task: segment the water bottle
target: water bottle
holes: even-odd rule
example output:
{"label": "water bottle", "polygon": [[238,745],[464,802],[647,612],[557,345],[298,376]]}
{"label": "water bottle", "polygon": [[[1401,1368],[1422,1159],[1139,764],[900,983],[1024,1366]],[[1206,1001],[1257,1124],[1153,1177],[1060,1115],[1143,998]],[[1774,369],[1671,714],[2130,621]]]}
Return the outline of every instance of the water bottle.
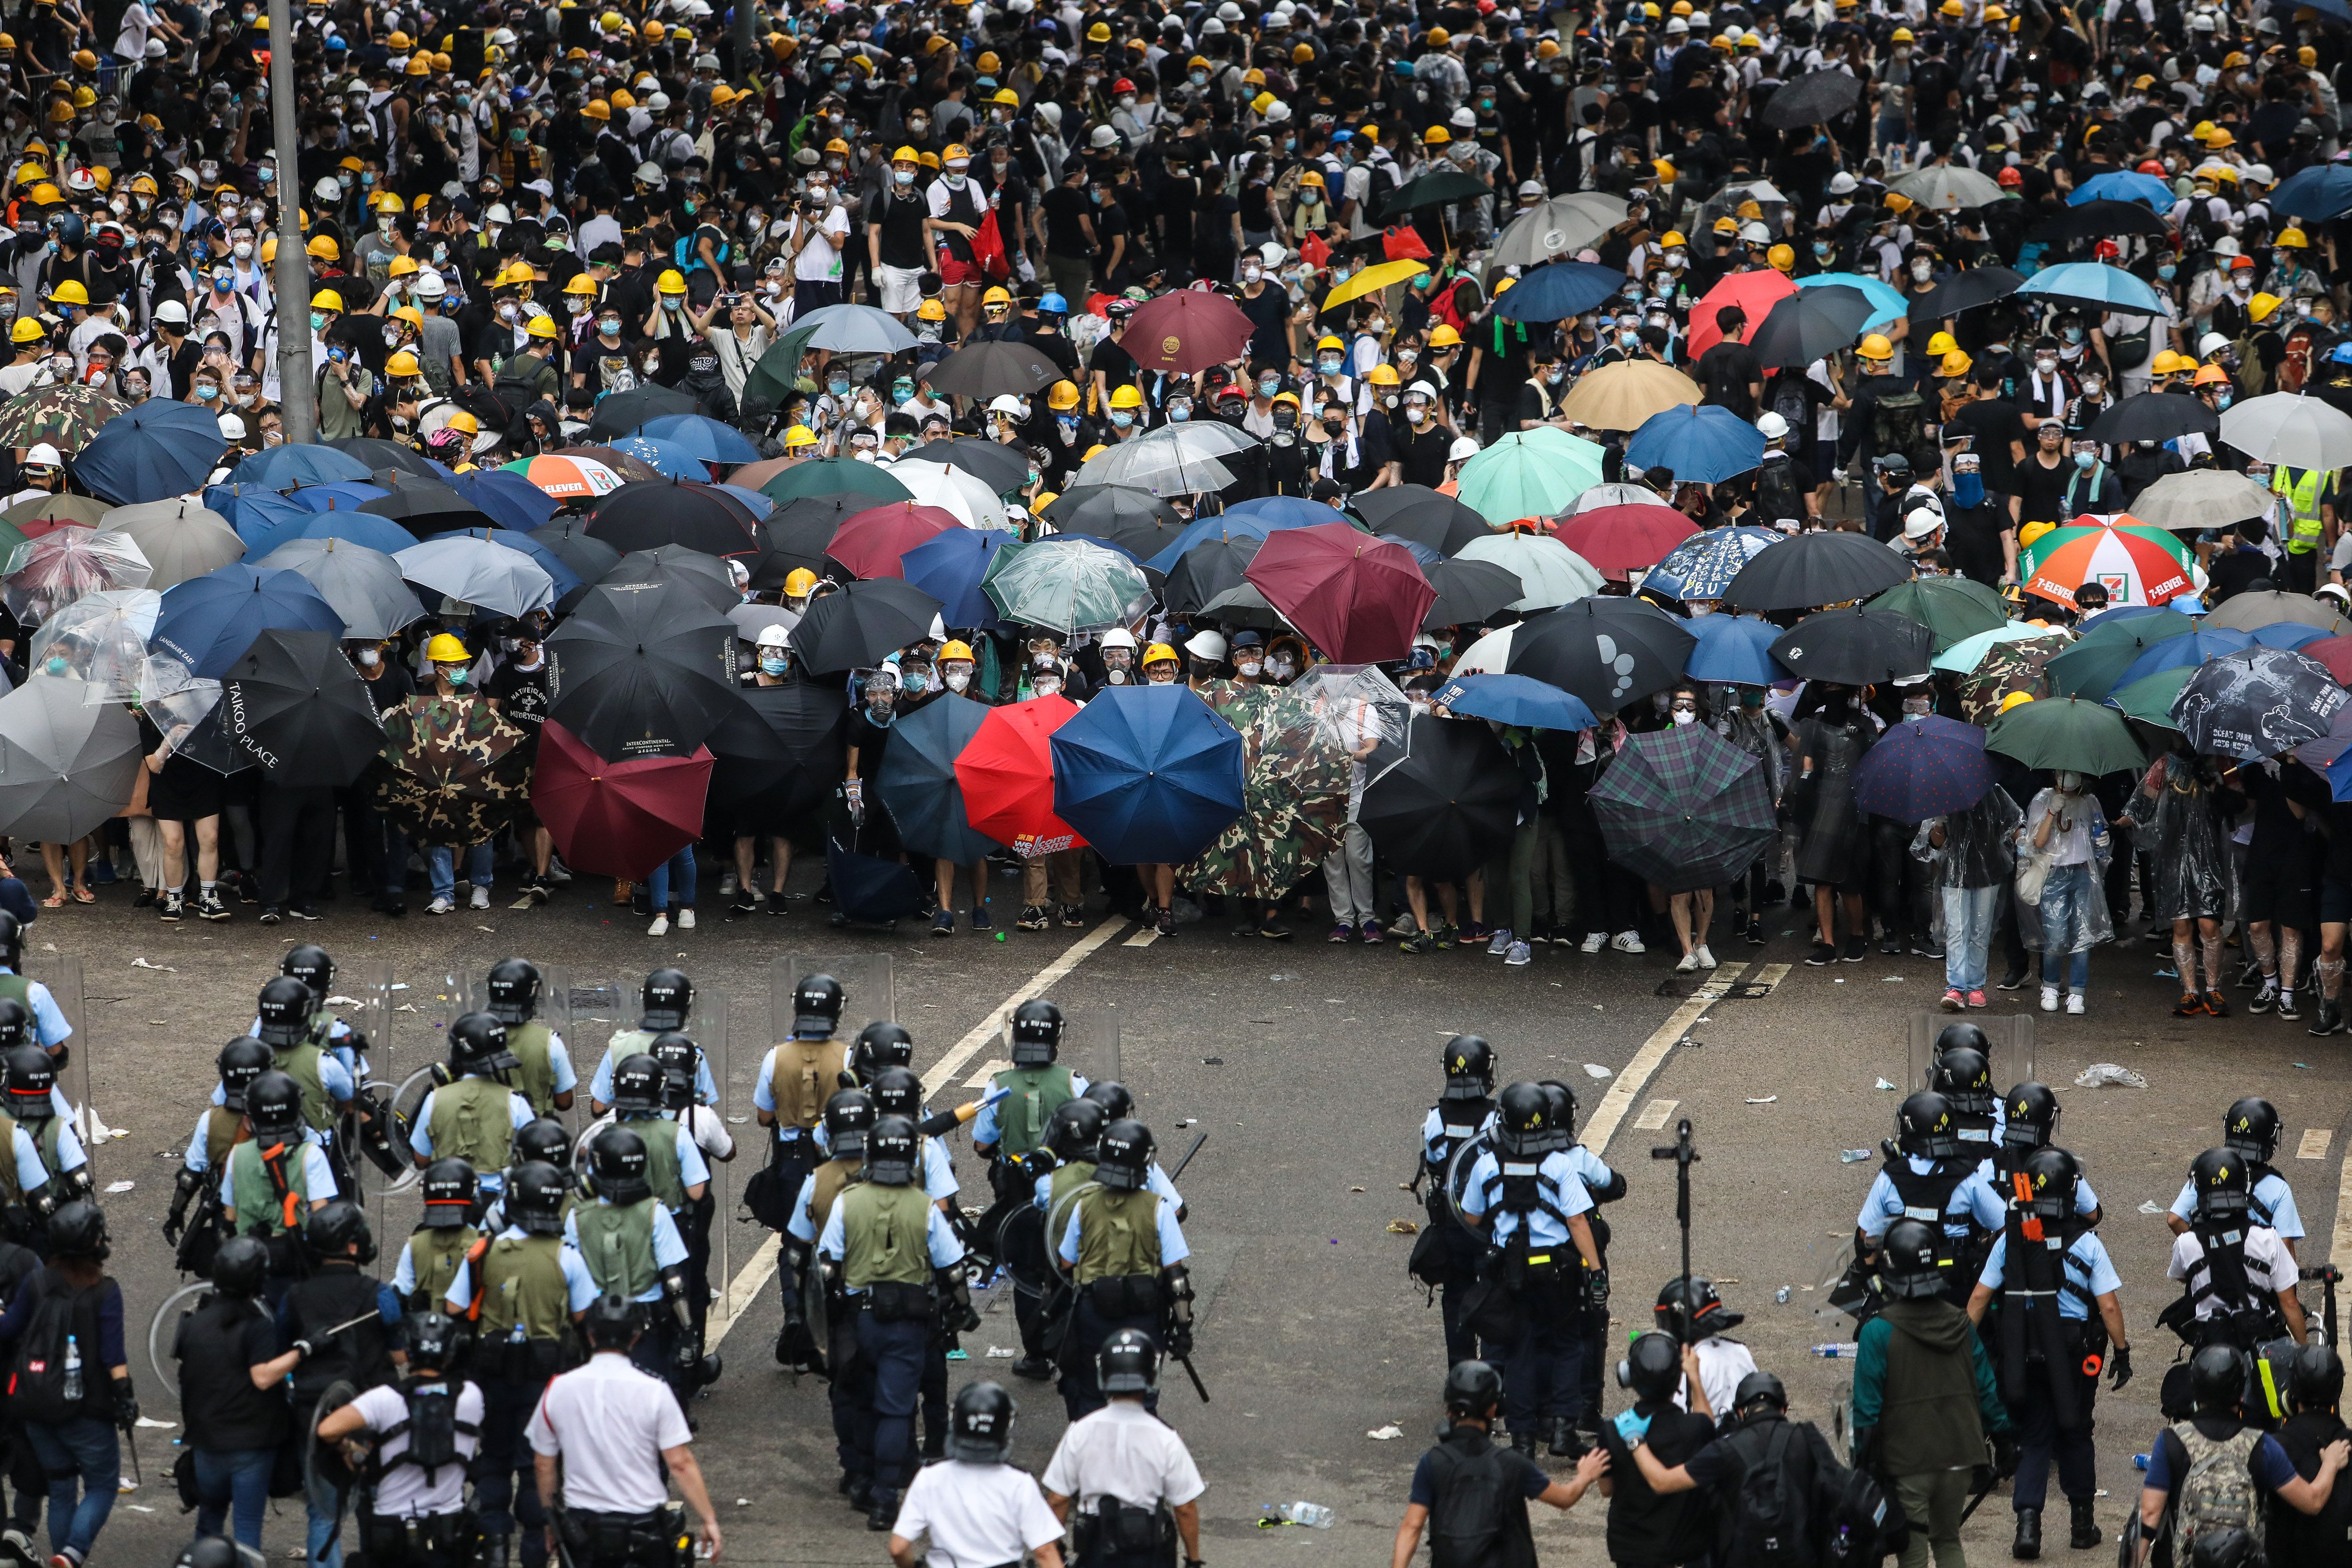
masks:
{"label": "water bottle", "polygon": [[1329,1529],[1335,1518],[1334,1510],[1327,1506],[1303,1500],[1297,1500],[1278,1506],[1268,1505],[1272,1515],[1286,1522],[1319,1529]]}
{"label": "water bottle", "polygon": [[68,1402],[79,1401],[83,1396],[82,1362],[77,1337],[69,1333],[65,1365],[64,1398]]}
{"label": "water bottle", "polygon": [[1812,1353],[1825,1359],[1851,1359],[1858,1354],[1858,1344],[1851,1342],[1819,1343],[1810,1348]]}

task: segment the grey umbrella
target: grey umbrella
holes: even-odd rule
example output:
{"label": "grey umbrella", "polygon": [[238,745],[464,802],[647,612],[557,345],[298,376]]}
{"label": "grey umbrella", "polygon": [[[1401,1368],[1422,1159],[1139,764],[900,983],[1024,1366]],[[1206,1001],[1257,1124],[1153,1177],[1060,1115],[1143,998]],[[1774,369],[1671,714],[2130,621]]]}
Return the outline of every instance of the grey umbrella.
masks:
{"label": "grey umbrella", "polygon": [[1595,192],[1580,192],[1552,198],[1514,216],[1488,258],[1486,276],[1489,280],[1503,268],[1515,265],[1526,267],[1568,256],[1592,244],[1626,219],[1627,203],[1623,198]]}
{"label": "grey umbrella", "polygon": [[512,617],[551,603],[554,597],[552,579],[543,567],[528,554],[490,540],[474,536],[458,536],[425,542],[398,552],[394,558],[405,580],[454,599]]}
{"label": "grey umbrella", "polygon": [[782,626],[787,636],[802,618],[801,614],[772,604],[749,603],[725,611],[736,626],[739,641],[756,643],[762,632],[771,626]]}
{"label": "grey umbrella", "polygon": [[109,513],[101,526],[129,534],[149,561],[153,573],[146,585],[159,592],[244,558],[246,544],[222,515],[184,498],[118,507]]}
{"label": "grey umbrella", "polygon": [[0,699],[0,832],[48,843],[68,843],[89,833],[129,805],[142,761],[139,726],[123,705],[104,700],[103,689],[69,678],[34,674],[22,687]]}
{"label": "grey umbrella", "polygon": [[293,540],[272,551],[257,566],[293,570],[310,581],[345,624],[345,637],[356,639],[387,639],[427,612],[403,577],[401,565],[389,554],[338,538]]}

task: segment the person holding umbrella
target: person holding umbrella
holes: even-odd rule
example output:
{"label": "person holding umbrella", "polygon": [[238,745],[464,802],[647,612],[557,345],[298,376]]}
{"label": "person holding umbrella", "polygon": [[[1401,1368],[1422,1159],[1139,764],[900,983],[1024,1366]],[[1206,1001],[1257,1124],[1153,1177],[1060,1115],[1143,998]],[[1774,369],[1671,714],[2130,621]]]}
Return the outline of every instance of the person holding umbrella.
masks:
{"label": "person holding umbrella", "polygon": [[[1800,834],[1795,868],[1798,880],[1813,883],[1818,927],[1817,942],[1806,962],[1811,965],[1863,962],[1866,949],[1867,919],[1864,896],[1868,885],[1871,849],[1867,821],[1854,795],[1854,772],[1874,741],[1870,719],[1854,704],[1852,688],[1822,682],[1818,687],[1818,706],[1794,726],[1793,747],[1798,772],[1790,788],[1790,808]],[[1835,911],[1841,900],[1844,907],[1848,930],[1842,954],[1836,940]],[[1808,686],[1807,699],[1816,697],[1816,688]]]}
{"label": "person holding umbrella", "polygon": [[[522,730],[527,738],[523,747],[534,761],[541,728],[551,696],[551,668],[543,648],[544,624],[550,617],[545,609],[536,609],[507,624],[500,641],[504,656],[483,689],[493,708]],[[546,902],[551,889],[551,872],[553,844],[551,833],[532,813],[527,816],[532,866],[523,891],[533,907]],[[523,822],[515,825],[518,837],[523,832]]]}

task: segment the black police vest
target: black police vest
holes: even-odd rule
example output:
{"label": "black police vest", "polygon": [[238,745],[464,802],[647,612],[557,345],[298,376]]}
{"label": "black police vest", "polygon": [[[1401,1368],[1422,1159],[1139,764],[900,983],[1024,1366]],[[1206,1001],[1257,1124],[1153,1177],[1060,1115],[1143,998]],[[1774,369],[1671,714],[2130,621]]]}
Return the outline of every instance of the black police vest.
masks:
{"label": "black police vest", "polygon": [[[1957,1189],[1976,1166],[1977,1161],[1965,1157],[1935,1161],[1933,1170],[1924,1174],[1912,1170],[1909,1154],[1899,1153],[1887,1159],[1882,1169],[1902,1201],[1905,1216],[1939,1227],[1949,1222],[1951,1200]],[[1971,1217],[1969,1222],[1972,1230],[1976,1227]]]}
{"label": "black police vest", "polygon": [[2080,1385],[2081,1362],[2075,1352],[2083,1341],[2070,1336],[2060,1309],[2061,1296],[2073,1296],[2089,1314],[2081,1334],[2098,1321],[2096,1304],[2090,1293],[2070,1277],[2065,1266],[2067,1252],[2089,1228],[2073,1217],[2053,1228],[2046,1221],[2035,1227],[2042,1233],[2038,1240],[2027,1235],[2028,1224],[2035,1218],[2011,1202],[2005,1233],[2005,1262],[1999,1327],[2000,1391],[2012,1405],[2028,1400],[2038,1380],[2050,1398],[2057,1426],[2067,1431],[2078,1428],[2088,1416]]}
{"label": "black police vest", "polygon": [[[294,1371],[294,1399],[298,1412],[304,1411],[336,1381],[347,1380],[362,1391],[391,1382],[394,1374],[386,1329],[376,1310],[378,1282],[351,1268],[329,1266],[289,1286],[284,1304],[288,1340],[309,1340],[314,1350]],[[335,1334],[328,1331],[356,1318],[364,1320]]]}
{"label": "black police vest", "polygon": [[[427,1486],[433,1485],[438,1468],[466,1463],[458,1449],[459,1436],[478,1436],[478,1424],[460,1421],[457,1409],[466,1384],[441,1378],[411,1377],[400,1385],[406,1412],[402,1419],[380,1434],[369,1467],[371,1479],[379,1480],[390,1471],[405,1465],[424,1469]],[[381,1456],[394,1436],[405,1436],[408,1444],[401,1455],[387,1462]]]}
{"label": "black police vest", "polygon": [[2249,1216],[2253,1223],[2266,1228],[2275,1228],[2274,1216],[2272,1209],[2252,1194],[2265,1178],[2277,1175],[2276,1168],[2266,1163],[2250,1162],[2248,1168],[2249,1192]]}
{"label": "black police vest", "polygon": [[1441,1101],[1432,1109],[1441,1118],[1442,1134],[1433,1143],[1425,1143],[1423,1157],[1423,1173],[1433,1184],[1430,1201],[1441,1204],[1444,1201],[1444,1184],[1448,1166],[1456,1152],[1484,1126],[1493,1109],[1493,1100],[1482,1097],[1475,1100]]}

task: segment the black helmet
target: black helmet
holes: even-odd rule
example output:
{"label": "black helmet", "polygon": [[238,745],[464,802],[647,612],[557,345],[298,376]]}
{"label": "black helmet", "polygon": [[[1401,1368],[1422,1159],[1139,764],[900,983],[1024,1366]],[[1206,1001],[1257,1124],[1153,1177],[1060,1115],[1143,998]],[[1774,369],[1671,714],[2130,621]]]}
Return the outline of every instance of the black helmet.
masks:
{"label": "black helmet", "polygon": [[697,1070],[702,1057],[698,1047],[691,1037],[679,1031],[667,1031],[656,1038],[648,1051],[661,1070],[661,1109],[679,1111],[695,1102]]}
{"label": "black helmet", "polygon": [[824,1123],[831,1153],[837,1158],[863,1158],[866,1137],[878,1117],[873,1097],[865,1089],[855,1088],[837,1090],[827,1100],[824,1112]]}
{"label": "black helmet", "polygon": [[1787,1397],[1784,1386],[1776,1375],[1759,1370],[1745,1375],[1734,1390],[1733,1408],[1735,1415],[1746,1417],[1760,1404],[1783,1411],[1787,1409]]}
{"label": "black helmet", "polygon": [[47,1051],[37,1044],[17,1046],[0,1054],[0,1067],[5,1067],[6,1089],[5,1103],[9,1113],[20,1121],[39,1122],[53,1119],[55,1109],[51,1096],[56,1083],[55,1065]]}
{"label": "black helmet", "polygon": [[649,1199],[653,1194],[647,1176],[647,1151],[638,1132],[616,1123],[599,1131],[590,1145],[590,1185],[594,1194],[619,1207]]}
{"label": "black helmet", "polygon": [[1446,1081],[1442,1100],[1483,1100],[1492,1094],[1496,1056],[1489,1043],[1480,1036],[1466,1034],[1454,1036],[1442,1050],[1441,1064]]}
{"label": "black helmet", "polygon": [[569,1163],[572,1148],[572,1136],[559,1121],[542,1116],[534,1119],[514,1132],[510,1144],[509,1166],[518,1166],[535,1161],[562,1168]]}
{"label": "black helmet", "polygon": [[834,1033],[845,1005],[845,994],[839,982],[828,973],[813,973],[802,977],[793,990],[793,1037],[829,1038]]}
{"label": "black helmet", "polygon": [[917,1135],[913,1122],[905,1117],[879,1116],[866,1136],[866,1169],[868,1178],[880,1185],[903,1186],[912,1184],[916,1179]]}
{"label": "black helmet", "polygon": [[1163,1358],[1161,1349],[1149,1333],[1132,1327],[1121,1329],[1108,1337],[1097,1353],[1096,1362],[1099,1388],[1105,1394],[1150,1394],[1157,1392]]}
{"label": "black helmet", "polygon": [[1011,1047],[1012,1058],[1016,1067],[1034,1067],[1050,1065],[1055,1060],[1066,1025],[1062,1011],[1055,1003],[1039,997],[1022,1003],[1013,1014]]}
{"label": "black helmet", "polygon": [[1546,1095],[1549,1122],[1549,1149],[1564,1151],[1574,1143],[1574,1126],[1578,1105],[1572,1088],[1559,1080],[1541,1080],[1538,1086]]}
{"label": "black helmet", "polygon": [[258,1552],[250,1552],[230,1538],[218,1535],[205,1535],[197,1538],[185,1547],[175,1561],[173,1568],[244,1568],[248,1561],[258,1563],[262,1560]]}
{"label": "black helmet", "polygon": [[2254,1568],[2266,1561],[2263,1548],[2245,1528],[2233,1525],[2210,1528],[2197,1534],[2190,1546],[2189,1568]]}
{"label": "black helmet", "polygon": [[1960,1021],[1948,1025],[1940,1031],[1935,1043],[1935,1055],[1938,1058],[1954,1049],[1971,1049],[1989,1058],[1991,1053],[1990,1043],[1983,1029],[1973,1021]]}
{"label": "black helmet", "polygon": [[304,1221],[303,1239],[313,1258],[323,1259],[344,1258],[347,1248],[357,1247],[353,1259],[363,1266],[375,1260],[378,1251],[364,1208],[352,1200],[337,1198],[312,1211]]}
{"label": "black helmet", "polygon": [[336,973],[335,962],[323,947],[314,943],[303,943],[291,948],[281,962],[280,973],[302,980],[314,994],[318,1005],[322,1006],[332,986]]}
{"label": "black helmet", "polygon": [[217,1290],[234,1297],[248,1299],[259,1297],[264,1288],[269,1260],[268,1245],[260,1237],[235,1235],[222,1241],[215,1253],[209,1274],[210,1281]]}
{"label": "black helmet", "polygon": [[0,998],[0,1049],[11,1048],[19,1045],[38,1044],[35,1017],[30,1009],[23,1003],[12,998]]}
{"label": "black helmet", "polygon": [[1448,1415],[1456,1418],[1487,1418],[1499,1405],[1502,1395],[1502,1379],[1495,1367],[1483,1360],[1469,1359],[1453,1364],[1444,1383],[1443,1398]]}
{"label": "black helmet", "polygon": [[2332,1411],[2339,1403],[2345,1380],[2345,1368],[2336,1351],[2324,1343],[2298,1347],[2289,1366],[2289,1395],[2298,1410]]}
{"label": "black helmet", "polygon": [[253,1127],[257,1142],[289,1141],[299,1138],[305,1123],[300,1086],[289,1075],[273,1068],[259,1074],[247,1085],[245,1093],[245,1111]]}
{"label": "black helmet", "polygon": [[2243,1215],[2249,1207],[2251,1196],[2251,1174],[2245,1156],[2228,1147],[2205,1150],[2192,1162],[2189,1177],[2197,1218],[2223,1223]]}
{"label": "black helmet", "polygon": [[1932,1159],[1958,1158],[1962,1152],[1951,1101],[1943,1094],[1932,1089],[1913,1093],[1901,1103],[1895,1123],[1901,1148],[1905,1153]]}
{"label": "black helmet", "polygon": [[465,1320],[443,1311],[436,1306],[406,1314],[404,1323],[408,1369],[447,1374],[465,1352],[467,1338]]}
{"label": "black helmet", "polygon": [[663,1108],[664,1068],[649,1052],[639,1051],[623,1058],[614,1070],[612,1084],[614,1107],[624,1115],[651,1116],[658,1114]]}
{"label": "black helmet", "polygon": [[1990,1065],[1984,1052],[1969,1047],[1958,1047],[1940,1052],[1929,1074],[1929,1089],[1944,1095],[1950,1102],[1957,1117],[1990,1119],[1995,1112],[1995,1090]]}
{"label": "black helmet", "polygon": [[952,1405],[945,1444],[947,1457],[957,1461],[980,1464],[1003,1462],[1008,1458],[1016,1407],[1012,1396],[997,1383],[991,1381],[969,1384],[958,1392]]}
{"label": "black helmet", "polygon": [[537,966],[519,957],[502,960],[489,970],[485,985],[485,1012],[509,1026],[532,1020],[543,981]]}
{"label": "black helmet", "polygon": [[2076,1184],[2080,1177],[2079,1164],[2070,1152],[2055,1146],[2045,1146],[2028,1152],[2017,1169],[2025,1177],[2031,1196],[2020,1201],[2024,1211],[2046,1220],[2062,1222],[2074,1216]]}
{"label": "black helmet", "polygon": [[1893,1300],[1929,1299],[1943,1294],[1944,1277],[1939,1266],[1940,1238],[1935,1227],[1920,1220],[1906,1217],[1892,1224],[1883,1237],[1878,1272],[1885,1295]]}
{"label": "black helmet", "polygon": [[215,1059],[226,1108],[239,1114],[244,1110],[246,1089],[259,1074],[269,1069],[274,1060],[273,1054],[266,1045],[252,1036],[241,1036],[225,1044]]}
{"label": "black helmet", "polygon": [[1078,1098],[1063,1102],[1048,1118],[1043,1142],[1057,1159],[1067,1162],[1090,1158],[1102,1131],[1109,1119],[1102,1106],[1091,1099]]}
{"label": "black helmet", "polygon": [[1153,1137],[1143,1123],[1129,1117],[1108,1121],[1097,1140],[1096,1180],[1108,1189],[1126,1191],[1139,1190],[1146,1186],[1154,1148]]}
{"label": "black helmet", "polygon": [[313,998],[306,983],[289,974],[272,978],[261,990],[257,998],[258,1038],[274,1048],[289,1048],[303,1043],[310,1037]]}
{"label": "black helmet", "polygon": [[62,1205],[49,1216],[46,1228],[50,1257],[103,1262],[110,1254],[110,1244],[104,1214],[93,1201],[78,1199]]}
{"label": "black helmet", "polygon": [[1616,1371],[1619,1385],[1633,1391],[1638,1399],[1652,1401],[1670,1400],[1680,1387],[1682,1379],[1681,1343],[1672,1334],[1654,1331],[1637,1335],[1631,1343],[1627,1357],[1619,1362]]}
{"label": "black helmet", "polygon": [[533,1159],[522,1163],[509,1173],[502,1205],[508,1221],[530,1235],[560,1235],[563,1229],[563,1207],[570,1185],[560,1164]]}
{"label": "black helmet", "polygon": [[2247,1386],[2250,1363],[2245,1352],[2227,1342],[2215,1342],[2198,1351],[2189,1362],[2189,1381],[2192,1409],[2200,1415],[2235,1415],[2240,1412]]}
{"label": "black helmet", "polygon": [[468,1223],[478,1190],[477,1175],[469,1163],[459,1157],[441,1157],[430,1162],[423,1175],[423,1226],[432,1228],[460,1228]]}
{"label": "black helmet", "polygon": [[1532,1156],[1544,1151],[1550,1128],[1551,1099],[1540,1083],[1520,1081],[1506,1087],[1497,1100],[1493,1141],[1498,1153],[1514,1157]]}
{"label": "black helmet", "polygon": [[640,1320],[635,1303],[618,1294],[609,1292],[602,1295],[585,1310],[581,1326],[592,1349],[623,1351],[628,1348],[639,1332]]}
{"label": "black helmet", "polygon": [[0,910],[0,963],[14,970],[21,970],[22,925],[17,917],[4,910]]}
{"label": "black helmet", "polygon": [[668,966],[649,973],[641,990],[641,1028],[651,1033],[684,1028],[693,1002],[693,984],[682,971]]}
{"label": "black helmet", "polygon": [[1098,1082],[1090,1082],[1081,1097],[1101,1107],[1108,1121],[1116,1121],[1134,1116],[1134,1098],[1123,1084],[1115,1080],[1103,1080]]}
{"label": "black helmet", "polygon": [[506,1081],[506,1075],[520,1064],[508,1047],[506,1025],[486,1012],[469,1012],[459,1016],[447,1029],[450,1069],[461,1076],[481,1076]]}
{"label": "black helmet", "polygon": [[2225,1145],[2252,1162],[2268,1163],[2275,1152],[2280,1131],[2279,1115],[2270,1102],[2256,1096],[2240,1099],[2230,1107],[2225,1119]]}
{"label": "black helmet", "polygon": [[911,1067],[915,1046],[910,1033],[901,1024],[887,1020],[877,1020],[866,1024],[858,1035],[850,1054],[849,1069],[862,1081],[871,1083],[876,1074],[888,1067]]}
{"label": "black helmet", "polygon": [[1680,1338],[1686,1336],[1692,1340],[1727,1332],[1744,1321],[1744,1315],[1726,1310],[1714,1283],[1704,1276],[1687,1279],[1678,1277],[1666,1282],[1658,1294],[1654,1313],[1659,1330]]}
{"label": "black helmet", "polygon": [[873,1100],[877,1117],[893,1116],[907,1118],[910,1122],[919,1121],[923,1096],[923,1087],[920,1079],[910,1068],[893,1066],[883,1070],[867,1084],[867,1090]]}
{"label": "black helmet", "polygon": [[2040,1083],[2030,1080],[2015,1085],[2003,1100],[2006,1119],[2002,1137],[2004,1147],[2032,1150],[2053,1142],[2060,1118],[2060,1106],[2053,1090]]}

